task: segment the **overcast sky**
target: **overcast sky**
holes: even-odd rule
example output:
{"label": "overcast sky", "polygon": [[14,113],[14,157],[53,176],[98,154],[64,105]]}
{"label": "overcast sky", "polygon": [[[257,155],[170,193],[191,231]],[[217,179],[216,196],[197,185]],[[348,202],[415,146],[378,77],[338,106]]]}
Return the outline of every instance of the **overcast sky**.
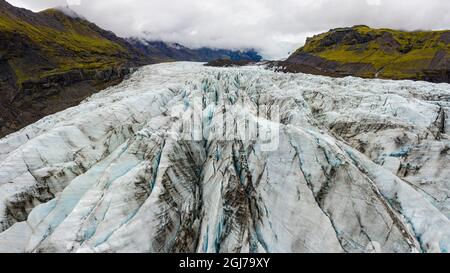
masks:
{"label": "overcast sky", "polygon": [[121,37],[145,35],[149,38],[181,43],[193,47],[205,46],[235,49],[246,48],[255,48],[267,58],[276,58],[283,57],[303,44],[306,37],[337,27],[365,24],[374,27],[385,27],[410,30],[425,29],[450,29],[450,0],[275,0],[7,0],[12,4],[36,11],[51,7],[70,5],[76,12],[105,29],[112,30]]}

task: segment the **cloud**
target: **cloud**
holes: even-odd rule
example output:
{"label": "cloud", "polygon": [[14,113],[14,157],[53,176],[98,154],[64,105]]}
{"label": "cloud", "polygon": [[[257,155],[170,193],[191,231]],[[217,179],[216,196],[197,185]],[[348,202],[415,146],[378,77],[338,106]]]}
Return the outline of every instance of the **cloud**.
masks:
{"label": "cloud", "polygon": [[450,27],[450,1],[445,0],[269,0],[113,0],[9,0],[10,3],[35,10],[71,4],[75,11],[104,28],[115,32],[120,36],[141,36],[145,34],[149,39],[159,39],[171,42],[178,42],[193,47],[208,46],[234,49],[247,48],[257,48],[266,58],[276,58],[285,56],[291,51],[302,45],[307,37],[332,28],[362,24],[378,27],[385,27],[408,30],[425,29],[444,29]]}

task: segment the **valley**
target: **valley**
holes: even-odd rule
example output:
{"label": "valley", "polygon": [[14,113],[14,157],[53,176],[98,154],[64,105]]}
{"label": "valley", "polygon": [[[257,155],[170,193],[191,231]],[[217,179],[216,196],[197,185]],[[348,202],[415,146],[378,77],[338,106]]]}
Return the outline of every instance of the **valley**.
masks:
{"label": "valley", "polygon": [[[450,244],[449,180],[450,144],[448,130],[450,123],[448,117],[450,93],[448,85],[406,81],[367,80],[349,77],[340,79],[302,74],[288,74],[273,72],[258,66],[235,68],[210,68],[198,63],[181,62],[147,66],[140,69],[127,80],[90,97],[78,106],[47,117],[0,141],[0,251],[35,252],[338,252],[447,252]],[[240,134],[253,123],[256,134]]]}

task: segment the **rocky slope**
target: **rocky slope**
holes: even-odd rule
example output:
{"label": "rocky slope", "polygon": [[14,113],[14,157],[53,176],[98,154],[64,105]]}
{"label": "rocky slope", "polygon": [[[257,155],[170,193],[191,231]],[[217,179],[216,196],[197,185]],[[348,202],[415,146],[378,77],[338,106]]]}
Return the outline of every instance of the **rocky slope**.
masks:
{"label": "rocky slope", "polygon": [[134,47],[140,50],[149,56],[157,57],[163,60],[176,61],[185,61],[208,62],[220,59],[226,59],[234,61],[241,61],[243,60],[259,62],[262,58],[255,50],[237,51],[222,49],[214,49],[205,47],[197,49],[192,49],[176,43],[168,43],[160,41],[148,41],[144,39],[131,38],[127,39]]}
{"label": "rocky slope", "polygon": [[15,7],[2,0],[0,1],[0,137],[10,133],[45,116],[67,108],[76,104],[96,91],[119,81],[130,72],[129,68],[150,63],[154,60],[141,53],[125,41],[68,11],[52,9],[37,13]]}
{"label": "rocky slope", "polygon": [[286,61],[277,64],[283,70],[291,72],[303,72],[323,75],[338,76],[345,76],[350,75],[368,78],[424,80],[434,82],[450,82],[450,31],[425,31],[407,32],[388,29],[373,29],[366,26],[355,26],[350,28],[340,28],[309,38],[304,46],[291,55]]}
{"label": "rocky slope", "polygon": [[18,132],[0,140],[0,251],[27,252],[426,252],[448,252],[450,248],[450,169],[449,111],[450,107],[450,89],[448,84],[434,84],[422,82],[367,80],[351,77],[339,79],[308,75],[275,73],[256,66],[219,69],[192,63],[171,63],[144,67],[120,84],[93,96],[78,106],[50,116]]}

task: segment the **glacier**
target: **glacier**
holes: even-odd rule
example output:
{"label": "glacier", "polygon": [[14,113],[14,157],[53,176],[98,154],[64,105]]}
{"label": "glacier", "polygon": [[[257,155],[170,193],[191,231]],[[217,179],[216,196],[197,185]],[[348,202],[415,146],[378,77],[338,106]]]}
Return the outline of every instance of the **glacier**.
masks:
{"label": "glacier", "polygon": [[450,85],[407,81],[368,80],[350,77],[332,78],[302,74],[286,74],[274,72],[257,65],[237,68],[210,68],[199,63],[179,62],[142,67],[122,83],[94,95],[77,106],[47,117],[0,140],[0,252],[60,252],[67,253],[128,252],[280,253],[290,252],[373,253],[448,252],[450,248],[450,122]]}

